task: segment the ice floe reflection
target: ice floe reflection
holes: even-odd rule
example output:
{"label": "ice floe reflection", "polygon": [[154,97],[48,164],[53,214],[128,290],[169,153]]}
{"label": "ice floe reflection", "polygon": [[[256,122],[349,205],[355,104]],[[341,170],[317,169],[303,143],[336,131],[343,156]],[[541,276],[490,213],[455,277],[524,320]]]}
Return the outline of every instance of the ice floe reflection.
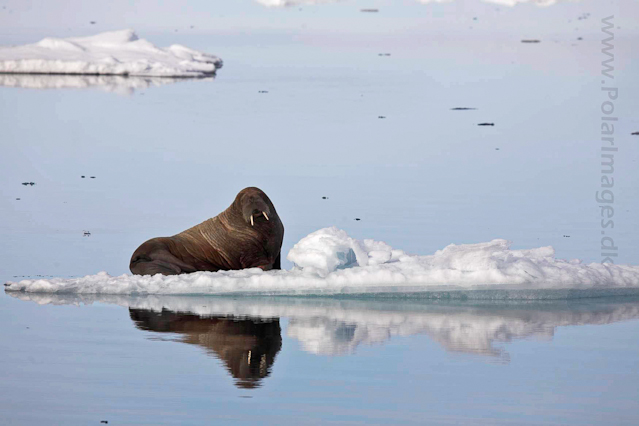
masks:
{"label": "ice floe reflection", "polygon": [[[16,88],[37,89],[87,89],[96,88],[108,92],[124,95],[131,95],[137,90],[142,90],[190,80],[194,78],[152,77],[120,76],[106,75],[65,75],[61,74],[57,75],[51,74],[0,74],[0,86]],[[199,81],[214,81],[214,76],[202,78],[195,78]]]}
{"label": "ice floe reflection", "polygon": [[279,318],[288,318],[287,336],[298,341],[304,351],[320,355],[334,355],[353,354],[360,345],[379,345],[397,336],[427,335],[448,351],[487,356],[499,362],[508,362],[510,357],[503,344],[518,339],[533,338],[552,339],[557,327],[607,324],[639,318],[639,297],[517,302],[376,300],[318,298],[252,298],[161,296],[138,296],[12,293],[6,293],[16,298],[41,304],[91,304],[97,302],[127,307],[138,328],[151,331],[179,333],[183,342],[202,346],[210,353],[223,360],[238,383],[248,386],[267,376],[281,345]]}

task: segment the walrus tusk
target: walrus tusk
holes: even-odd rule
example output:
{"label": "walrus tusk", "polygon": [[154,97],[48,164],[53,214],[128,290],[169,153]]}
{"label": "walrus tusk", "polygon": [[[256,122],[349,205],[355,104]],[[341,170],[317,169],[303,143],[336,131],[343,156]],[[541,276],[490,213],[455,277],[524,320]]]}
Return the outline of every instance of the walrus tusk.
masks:
{"label": "walrus tusk", "polygon": [[263,211],[262,213],[267,220],[269,220],[269,219],[266,213]]}
{"label": "walrus tusk", "polygon": [[252,216],[251,214],[250,218],[251,226],[254,226],[253,214]]}

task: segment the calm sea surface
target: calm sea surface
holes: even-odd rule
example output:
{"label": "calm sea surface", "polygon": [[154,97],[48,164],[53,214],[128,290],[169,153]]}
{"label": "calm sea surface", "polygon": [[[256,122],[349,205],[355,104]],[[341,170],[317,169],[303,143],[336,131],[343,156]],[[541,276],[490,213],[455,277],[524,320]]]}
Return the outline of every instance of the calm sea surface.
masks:
{"label": "calm sea surface", "polygon": [[[562,2],[546,8],[524,3],[513,8],[468,0],[448,4],[390,3],[357,1],[279,9],[245,1],[216,13],[175,12],[176,25],[169,24],[168,12],[93,18],[76,26],[64,15],[64,27],[37,21],[34,10],[10,4],[1,14],[0,44],[25,44],[49,36],[69,36],[133,26],[141,37],[161,46],[177,43],[218,55],[226,62],[216,78],[203,80],[105,79],[0,76],[0,282],[40,276],[80,276],[105,271],[113,275],[126,273],[131,252],[149,237],[175,234],[224,210],[243,186],[258,186],[268,193],[285,225],[284,254],[304,235],[333,224],[356,238],[374,238],[411,253],[429,254],[450,244],[509,239],[514,249],[553,245],[559,258],[601,262],[601,213],[595,198],[601,180],[601,60],[601,18],[615,14],[616,160],[613,240],[619,248],[616,262],[636,264],[639,257],[639,191],[637,165],[639,154],[639,94],[636,7],[635,2]],[[639,424],[639,300],[624,298],[516,303],[250,298],[136,297],[0,294],[0,423],[13,425],[70,424],[238,424]],[[366,7],[379,7],[378,13],[360,13]]]}

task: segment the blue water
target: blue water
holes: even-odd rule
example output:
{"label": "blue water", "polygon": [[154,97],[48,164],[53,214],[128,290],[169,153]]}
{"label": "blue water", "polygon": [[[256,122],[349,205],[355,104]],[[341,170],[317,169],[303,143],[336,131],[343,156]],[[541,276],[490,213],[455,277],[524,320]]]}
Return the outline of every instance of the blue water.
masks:
{"label": "blue water", "polygon": [[239,424],[325,423],[420,424],[635,424],[639,419],[638,364],[639,300],[625,297],[571,301],[503,303],[338,301],[329,299],[177,297],[95,297],[31,295],[33,301],[23,301],[4,295],[0,297],[0,319],[3,325],[0,412],[6,424],[89,424],[108,419],[109,424],[198,424],[216,422]]}

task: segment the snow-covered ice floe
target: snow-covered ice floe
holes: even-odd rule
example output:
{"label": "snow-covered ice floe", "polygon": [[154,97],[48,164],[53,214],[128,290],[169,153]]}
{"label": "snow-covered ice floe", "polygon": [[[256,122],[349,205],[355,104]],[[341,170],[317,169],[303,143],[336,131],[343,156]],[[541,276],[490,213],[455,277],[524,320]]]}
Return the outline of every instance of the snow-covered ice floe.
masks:
{"label": "snow-covered ice floe", "polygon": [[[45,294],[10,292],[11,297],[44,305],[89,305],[95,303],[119,305],[140,312],[154,313],[155,320],[165,317],[179,320],[181,314],[192,322],[202,318],[203,327],[195,327],[188,333],[200,333],[188,341],[205,342],[213,340],[215,328],[207,327],[210,318],[227,318],[239,321],[269,322],[279,318],[287,318],[286,335],[298,341],[304,351],[320,355],[338,355],[354,353],[359,345],[380,345],[396,336],[427,335],[448,351],[487,356],[502,362],[509,362],[509,353],[500,345],[518,339],[532,338],[551,340],[557,327],[610,324],[639,318],[639,297],[634,297],[537,302],[525,301],[504,303],[452,301],[448,303],[419,300],[342,300],[322,298],[229,297],[149,295],[145,296],[68,294]],[[163,326],[158,332],[172,331]]]}
{"label": "snow-covered ice floe", "polygon": [[[311,5],[333,3],[342,0],[254,0],[267,7],[279,8],[288,7],[292,7],[304,5]],[[543,7],[550,6],[558,3],[561,1],[571,1],[576,2],[580,0],[481,0],[481,2],[513,7],[519,4],[523,4],[528,3]],[[417,2],[426,4],[431,3],[453,3],[455,0],[416,0]]]}
{"label": "snow-covered ice floe", "polygon": [[577,260],[566,261],[555,258],[552,246],[523,250],[511,250],[509,241],[498,239],[486,243],[451,245],[430,255],[410,255],[383,242],[371,240],[357,240],[349,237],[345,231],[331,227],[318,230],[300,240],[290,251],[287,258],[295,264],[292,270],[266,271],[256,268],[234,271],[204,272],[171,276],[136,276],[129,275],[111,276],[105,272],[79,278],[66,279],[60,278],[25,280],[4,284],[7,291],[55,293],[110,294],[257,294],[280,295],[347,295],[360,294],[397,297],[408,294],[430,297],[526,298],[551,298],[590,297],[639,291],[639,266],[603,264],[596,263],[584,264]]}
{"label": "snow-covered ice floe", "polygon": [[318,4],[333,3],[342,0],[255,0],[264,6],[269,7],[277,8],[288,7],[292,7],[304,5],[313,5]]}
{"label": "snow-covered ice floe", "polygon": [[46,38],[34,44],[8,47],[0,47],[0,73],[111,75],[120,75],[154,77],[203,77],[213,75],[223,64],[222,60],[216,56],[175,44],[165,48],[160,48],[145,40],[139,38],[132,29],[100,33],[89,37],[64,38]]}
{"label": "snow-covered ice floe", "polygon": [[[581,0],[481,0],[481,2],[495,4],[505,6],[513,7],[519,4],[533,4],[537,6],[544,7],[551,6],[564,1],[577,2]],[[455,0],[417,0],[418,2],[426,4],[431,3],[451,3]]]}

